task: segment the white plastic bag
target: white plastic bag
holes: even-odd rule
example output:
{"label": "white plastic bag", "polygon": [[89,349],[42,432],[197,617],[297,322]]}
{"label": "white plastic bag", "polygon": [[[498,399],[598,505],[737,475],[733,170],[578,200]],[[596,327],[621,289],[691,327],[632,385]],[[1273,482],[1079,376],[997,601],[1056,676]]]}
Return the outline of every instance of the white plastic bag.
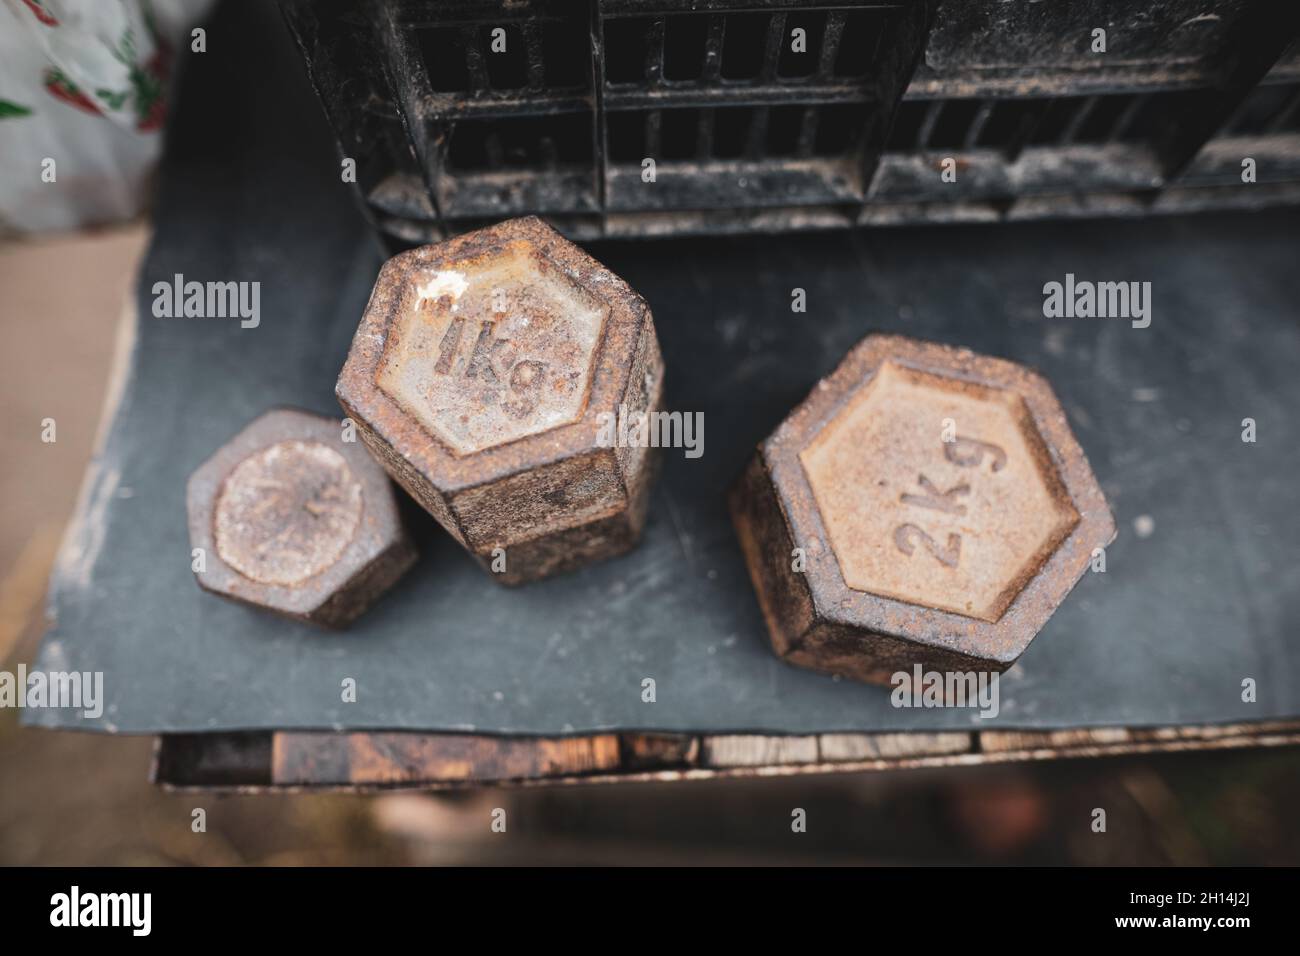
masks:
{"label": "white plastic bag", "polygon": [[146,203],[148,177],[159,155],[172,67],[179,48],[189,42],[188,24],[203,15],[211,0],[1,0],[0,5],[0,170],[0,228],[7,232],[59,230],[132,218]]}

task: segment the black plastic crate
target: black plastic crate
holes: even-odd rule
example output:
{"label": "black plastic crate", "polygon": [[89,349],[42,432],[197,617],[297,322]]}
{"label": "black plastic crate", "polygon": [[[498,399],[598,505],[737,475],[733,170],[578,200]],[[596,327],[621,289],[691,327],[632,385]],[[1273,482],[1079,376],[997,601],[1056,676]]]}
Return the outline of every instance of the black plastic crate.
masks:
{"label": "black plastic crate", "polygon": [[[546,213],[571,234],[585,237],[1119,212],[1262,204],[1300,200],[1300,55],[1288,47],[1299,29],[1296,9],[1242,0],[1219,0],[1208,18],[1203,0],[1171,0],[1146,10],[1119,0],[1081,0],[1068,6],[925,0],[765,3],[760,0],[519,0],[515,2],[280,0],[345,154],[358,160],[358,185],[380,228],[406,242],[434,240],[484,222],[528,213]],[[1248,144],[1260,168],[1254,190],[1220,188],[1240,183],[1240,150]],[[1108,53],[1091,50],[1092,28],[1107,29]],[[954,183],[938,175],[948,157],[961,172]]]}

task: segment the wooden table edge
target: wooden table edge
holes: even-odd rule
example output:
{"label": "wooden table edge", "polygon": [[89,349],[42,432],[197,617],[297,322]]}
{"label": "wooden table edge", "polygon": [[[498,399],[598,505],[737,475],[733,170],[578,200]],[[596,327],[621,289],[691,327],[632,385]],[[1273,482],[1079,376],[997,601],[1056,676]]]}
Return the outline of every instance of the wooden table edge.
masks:
{"label": "wooden table edge", "polygon": [[158,735],[150,778],[164,789],[245,792],[376,792],[399,789],[446,790],[491,786],[512,787],[773,777],[973,766],[1032,761],[1300,745],[1300,720],[1146,728],[1101,727],[1040,731],[998,731],[805,735],[621,733],[545,737],[399,732],[327,732],[299,731]]}

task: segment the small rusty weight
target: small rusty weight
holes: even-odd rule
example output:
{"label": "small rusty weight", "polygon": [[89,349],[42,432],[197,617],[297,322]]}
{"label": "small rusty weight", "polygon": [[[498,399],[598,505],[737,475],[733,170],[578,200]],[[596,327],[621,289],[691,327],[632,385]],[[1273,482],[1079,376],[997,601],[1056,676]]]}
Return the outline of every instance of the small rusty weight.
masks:
{"label": "small rusty weight", "polygon": [[514,220],[395,256],[383,266],[336,386],[337,397],[379,463],[502,584],[519,584],[617,554],[635,545],[644,524],[653,469],[649,449],[609,442],[609,417],[652,413],[660,408],[663,369],[652,317],[644,301],[622,280],[535,217]]}
{"label": "small rusty weight", "polygon": [[732,515],[775,651],[791,664],[883,684],[899,671],[1002,671],[1011,666],[1090,565],[1095,550],[1113,541],[1116,527],[1100,488],[1047,381],[1024,366],[960,349],[893,336],[873,335],[860,342],[763,443],[729,496]]}
{"label": "small rusty weight", "polygon": [[187,502],[196,579],[203,589],[240,602],[327,627],[344,627],[357,617],[413,564],[417,554],[403,530],[391,481],[359,442],[344,440],[341,421],[291,409],[275,409],[257,418],[201,465],[188,479]]}

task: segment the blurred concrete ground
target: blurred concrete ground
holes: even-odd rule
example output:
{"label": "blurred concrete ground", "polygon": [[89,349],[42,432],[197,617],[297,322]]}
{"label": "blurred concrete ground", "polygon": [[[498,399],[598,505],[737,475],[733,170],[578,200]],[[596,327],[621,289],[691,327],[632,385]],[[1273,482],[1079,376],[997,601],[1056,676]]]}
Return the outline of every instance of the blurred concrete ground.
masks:
{"label": "blurred concrete ground", "polygon": [[[147,782],[152,740],[20,729],[13,709],[0,711],[0,864],[308,864],[323,863],[740,864],[793,863],[1300,864],[1300,750],[1246,751],[835,777],[488,791],[443,796],[397,793],[376,797],[329,795],[226,796],[164,793]],[[0,408],[0,669],[31,661],[39,638],[46,582],[63,527],[73,509],[99,421],[123,307],[148,231],[137,227],[0,245]],[[807,810],[807,833],[791,833],[791,810]],[[1107,811],[1107,833],[1092,832],[1093,808]],[[506,809],[506,833],[491,832],[493,809]],[[195,808],[206,810],[207,832],[190,830]],[[56,442],[41,442],[42,421],[55,419]]]}

